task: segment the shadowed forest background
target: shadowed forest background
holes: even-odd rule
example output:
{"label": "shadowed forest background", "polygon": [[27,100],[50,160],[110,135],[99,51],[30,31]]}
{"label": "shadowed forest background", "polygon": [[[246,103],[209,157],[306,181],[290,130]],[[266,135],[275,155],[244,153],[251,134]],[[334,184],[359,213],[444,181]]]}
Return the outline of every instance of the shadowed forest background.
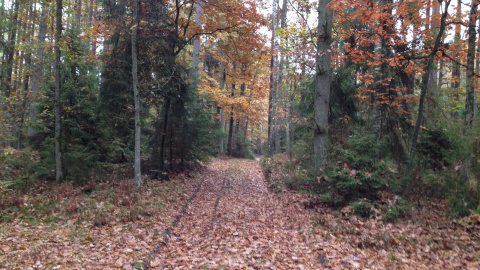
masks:
{"label": "shadowed forest background", "polygon": [[103,181],[113,181],[133,194],[142,190],[150,179],[167,180],[181,173],[188,174],[215,157],[260,158],[264,175],[271,190],[281,192],[290,189],[304,192],[313,197],[305,207],[325,206],[352,212],[362,217],[380,216],[385,223],[411,217],[411,207],[425,200],[441,202],[441,210],[453,219],[480,213],[480,142],[477,98],[480,64],[478,1],[432,0],[279,1],[187,0],[183,1],[133,0],[0,0],[0,191],[0,222],[10,223],[21,209],[25,196],[70,183],[89,193]]}

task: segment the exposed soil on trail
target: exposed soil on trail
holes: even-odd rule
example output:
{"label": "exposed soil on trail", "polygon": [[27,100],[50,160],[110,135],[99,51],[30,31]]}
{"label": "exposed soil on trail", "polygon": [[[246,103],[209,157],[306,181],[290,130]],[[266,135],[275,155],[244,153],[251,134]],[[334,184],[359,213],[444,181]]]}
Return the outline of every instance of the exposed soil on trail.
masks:
{"label": "exposed soil on trail", "polygon": [[[268,189],[258,161],[233,159],[216,159],[195,175],[179,175],[168,182],[149,181],[134,203],[128,207],[121,203],[112,202],[110,197],[119,192],[93,191],[88,198],[79,193],[53,201],[58,207],[48,212],[50,217],[30,220],[39,209],[37,200],[45,200],[48,196],[35,197],[31,194],[22,200],[23,208],[17,208],[19,213],[10,213],[13,209],[1,210],[2,218],[13,218],[7,222],[0,222],[0,269],[243,269],[480,269],[480,219],[471,218],[453,222],[444,215],[444,206],[438,204],[437,211],[431,207],[426,211],[420,207],[414,212],[415,218],[391,224],[384,223],[377,218],[364,219],[319,205],[310,210],[305,207],[313,197],[298,192],[286,191],[276,194]],[[84,217],[86,210],[95,213],[93,221]],[[72,214],[63,213],[60,208],[73,208]],[[127,192],[118,198],[128,198]]]}

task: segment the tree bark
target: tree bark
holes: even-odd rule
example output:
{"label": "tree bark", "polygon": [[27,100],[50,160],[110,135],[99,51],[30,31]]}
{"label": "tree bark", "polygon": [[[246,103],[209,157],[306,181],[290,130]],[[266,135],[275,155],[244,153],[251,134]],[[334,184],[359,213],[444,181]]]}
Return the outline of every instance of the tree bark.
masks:
{"label": "tree bark", "polygon": [[[460,64],[456,62],[453,62],[452,65],[453,65],[452,70],[452,75],[451,88],[454,89],[458,89],[460,86],[460,77],[461,73]],[[458,22],[455,26],[455,30],[454,43],[459,45],[462,41],[461,40],[461,26]],[[461,0],[457,0],[456,15],[457,20],[461,20],[462,13],[461,10]]]}
{"label": "tree bark", "polygon": [[[90,27],[94,27],[95,18],[97,11],[97,5],[93,3],[95,2],[92,0],[90,0],[89,3],[89,21]],[[91,49],[90,54],[94,56],[96,55],[97,39],[96,35],[92,36],[90,41],[91,43]],[[104,51],[108,51],[107,47],[106,50]]]}
{"label": "tree bark", "polygon": [[39,26],[38,39],[38,47],[36,51],[36,58],[34,63],[33,70],[31,86],[31,90],[29,110],[29,123],[27,131],[27,136],[30,138],[36,134],[35,125],[37,117],[38,95],[40,88],[41,83],[43,80],[44,58],[45,42],[47,30],[47,25],[46,21],[48,13],[48,7],[46,3],[42,2],[42,10],[40,18]]}
{"label": "tree bark", "polygon": [[268,155],[273,157],[274,149],[275,130],[276,104],[277,100],[276,96],[277,82],[277,56],[278,46],[276,38],[276,33],[278,26],[277,14],[278,0],[273,0],[272,11],[272,25],[271,48],[272,54],[270,66],[270,89],[269,100],[268,123]]}
{"label": "tree bark", "polygon": [[[285,56],[283,49],[279,47],[280,60],[278,72],[277,93],[276,110],[275,115],[276,113],[275,122],[275,135],[274,133],[275,141],[275,152],[277,153],[281,152],[281,143],[280,128],[284,120],[282,119],[283,115],[282,116],[281,110],[284,108],[283,103],[284,98],[283,97],[284,78]],[[287,19],[286,19],[288,7],[286,0],[284,0],[282,5],[280,17],[280,29],[285,29],[287,26]]]}
{"label": "tree bark", "polygon": [[[478,40],[477,38],[476,53],[475,70],[475,74],[480,74],[480,37]],[[474,110],[475,117],[477,115],[479,107],[479,105],[476,101],[475,103]],[[479,85],[479,80],[478,76],[474,76],[475,78],[475,80],[474,85],[478,87]],[[477,17],[478,28],[477,29],[478,32],[476,33],[480,33],[480,21]]]}
{"label": "tree bark", "polygon": [[[466,90],[465,113],[465,123],[467,132],[473,128],[475,122],[476,116],[476,112],[475,108],[476,104],[475,83],[475,69],[476,33],[476,26],[478,18],[478,10],[479,0],[473,0],[469,16],[468,33],[467,61],[466,74]],[[472,158],[472,154],[470,153],[467,158],[464,165],[465,181],[471,185],[469,186],[474,186],[475,183],[473,182],[475,179],[471,177]]]}
{"label": "tree bark", "polygon": [[476,104],[475,85],[474,83],[475,79],[475,57],[476,35],[477,37],[476,29],[477,15],[478,5],[479,0],[473,0],[469,16],[468,35],[467,59],[466,76],[466,91],[465,114],[465,124],[467,128],[471,128],[474,126],[475,114],[475,102]]}
{"label": "tree bark", "polygon": [[[381,61],[375,68],[375,74],[377,82],[374,90],[372,116],[372,129],[376,139],[377,144],[379,143],[383,136],[385,121],[387,123],[385,109],[385,101],[388,97],[388,88],[385,83],[385,81],[389,76],[388,65],[385,61]],[[375,53],[378,57],[380,59],[384,60],[391,56],[389,54],[389,49],[385,42],[388,37],[385,37],[381,32],[377,32],[378,37],[375,46]],[[379,2],[380,12],[385,15],[391,17],[392,13],[392,9],[391,5],[393,1],[391,0],[380,0]],[[387,24],[387,19],[380,21],[382,27],[382,31],[388,34],[392,33],[391,26]]]}
{"label": "tree bark", "polygon": [[[0,46],[1,50],[0,67],[0,94],[1,92],[5,93],[6,89],[6,85],[4,83],[4,78],[6,62],[6,57],[8,50],[9,49],[5,46]],[[0,19],[1,17],[0,22],[3,26],[4,23],[5,13],[5,2],[4,0],[0,0],[1,5],[0,6]],[[0,27],[0,37],[4,37],[5,30],[3,27]]]}
{"label": "tree bark", "polygon": [[[220,121],[219,119],[220,125],[220,130],[221,132],[219,144],[219,151],[222,156],[225,152],[225,134],[224,136],[225,128],[225,110],[224,108],[220,108],[219,112],[220,116]],[[225,64],[221,62],[221,67],[220,90],[223,91],[225,87],[226,81],[226,77]]]}
{"label": "tree bark", "polygon": [[[425,113],[426,115],[425,120],[433,118],[435,115],[435,102],[437,98],[437,93],[439,85],[438,84],[438,74],[439,70],[438,63],[434,60],[430,74],[429,72],[430,77],[428,81],[428,88],[429,90],[427,94],[426,101],[426,109]],[[441,3],[437,1],[432,1],[431,8],[432,12],[431,16],[430,31],[432,33],[438,32],[440,27],[439,23],[436,19],[440,12]]]}
{"label": "tree bark", "polygon": [[[409,161],[410,165],[408,171],[413,172],[414,160],[416,156],[418,136],[420,131],[420,127],[422,123],[425,105],[425,100],[427,93],[429,89],[429,80],[432,78],[430,73],[434,71],[434,64],[435,56],[439,48],[446,26],[446,19],[448,15],[448,7],[452,0],[445,1],[445,8],[442,14],[441,19],[440,27],[434,44],[427,59],[425,72],[422,77],[421,91],[420,96],[418,114],[411,143],[411,147]],[[403,188],[407,188],[406,186]]]}
{"label": "tree bark", "polygon": [[11,23],[12,27],[11,32],[9,36],[9,41],[7,46],[6,65],[5,94],[8,99],[13,90],[13,82],[12,78],[14,62],[14,57],[16,50],[16,38],[18,26],[18,18],[19,12],[20,0],[16,0],[13,4],[14,10],[13,8],[12,21]]}
{"label": "tree bark", "polygon": [[[24,141],[23,143],[25,132],[24,134],[25,119],[27,115],[28,109],[28,96],[30,84],[31,75],[32,75],[30,70],[32,65],[32,51],[28,50],[25,54],[24,64],[27,68],[25,70],[22,75],[23,79],[22,86],[22,106],[20,112],[20,122],[18,132],[18,147],[19,149],[23,148]],[[29,43],[33,43],[34,39],[33,40],[35,28],[35,20],[25,20],[25,30],[26,35],[25,40]],[[34,4],[33,2],[29,4],[29,11],[28,17],[33,16],[34,12]]]}
{"label": "tree bark", "polygon": [[[198,35],[194,38],[193,42],[193,46],[192,67],[192,73],[191,75],[195,82],[198,80],[199,69],[200,57],[200,36]],[[197,27],[201,28],[202,26],[203,1],[201,0],[197,0],[196,11],[196,17],[195,22]]]}
{"label": "tree bark", "polygon": [[132,52],[132,74],[133,84],[134,106],[134,119],[135,123],[134,140],[134,182],[137,189],[142,186],[141,169],[141,136],[140,107],[140,100],[138,86],[138,70],[137,47],[137,37],[139,18],[138,14],[139,12],[139,0],[133,0],[133,23],[131,40]]}
{"label": "tree bark", "polygon": [[170,102],[171,102],[169,97],[166,97],[166,99],[164,107],[164,123],[163,130],[161,136],[160,156],[160,170],[163,174],[165,171],[165,147],[166,139],[168,124],[168,119],[170,107]]}
{"label": "tree bark", "polygon": [[82,0],[76,0],[74,4],[74,8],[76,12],[75,14],[75,18],[76,22],[80,25],[81,24],[82,8]]}
{"label": "tree bark", "polygon": [[[380,140],[382,135],[382,119],[381,100],[385,94],[385,90],[383,84],[383,80],[385,76],[381,64],[375,70],[377,80],[379,81],[376,86],[374,90],[373,97],[372,120],[372,131],[375,137],[377,144]],[[382,41],[379,37],[375,45],[375,54],[380,55],[382,52]]]}
{"label": "tree bark", "polygon": [[324,170],[328,160],[328,154],[327,150],[329,142],[328,120],[329,116],[330,89],[332,76],[331,63],[331,58],[332,54],[330,46],[332,41],[332,33],[333,11],[326,6],[330,3],[330,0],[320,0],[318,7],[317,53],[316,60],[316,78],[314,104],[314,118],[315,122],[314,137],[314,150],[317,172],[320,173]]}
{"label": "tree bark", "polygon": [[[232,106],[230,114],[229,125],[229,129],[227,147],[227,151],[228,155],[232,155],[233,153],[233,135],[234,119],[233,114],[234,116],[233,110],[233,106]],[[232,84],[231,96],[233,99],[234,95],[235,89],[236,88],[235,84]]]}
{"label": "tree bark", "polygon": [[55,144],[56,181],[58,182],[62,181],[64,176],[63,173],[62,154],[63,156],[61,145],[61,130],[62,126],[61,119],[62,112],[61,99],[61,89],[62,85],[61,80],[61,59],[60,40],[62,36],[62,0],[56,0],[56,19],[55,42],[55,134],[54,138]]}
{"label": "tree bark", "polygon": [[291,137],[291,100],[291,89],[293,86],[293,80],[287,88],[286,94],[285,92],[286,98],[286,117],[285,121],[286,125],[285,135],[286,143],[285,142],[286,148],[286,152],[289,158],[293,157],[292,156]]}

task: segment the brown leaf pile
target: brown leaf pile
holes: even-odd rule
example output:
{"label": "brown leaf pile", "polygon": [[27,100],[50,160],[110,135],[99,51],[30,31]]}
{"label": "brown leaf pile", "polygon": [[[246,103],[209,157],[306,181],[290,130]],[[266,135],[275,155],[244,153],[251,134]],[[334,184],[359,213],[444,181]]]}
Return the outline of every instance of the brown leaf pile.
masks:
{"label": "brown leaf pile", "polygon": [[[133,269],[151,250],[157,243],[160,236],[172,223],[181,205],[185,203],[194,189],[195,181],[180,174],[176,179],[169,182],[148,181],[146,189],[136,193],[127,179],[119,182],[116,186],[100,184],[88,197],[81,191],[89,187],[74,187],[68,184],[57,186],[49,186],[50,190],[45,191],[45,187],[35,188],[39,194],[22,195],[18,206],[2,209],[0,213],[2,218],[14,218],[8,222],[0,222],[0,269]],[[44,205],[48,205],[49,209],[44,211]],[[35,213],[42,210],[42,215]],[[20,209],[12,213],[12,209]],[[48,204],[52,200],[55,204]]]}
{"label": "brown leaf pile", "polygon": [[[45,224],[33,224],[19,218],[9,223],[0,223],[0,265],[7,269],[133,269],[143,267],[141,261],[147,258],[151,269],[480,269],[480,217],[472,216],[461,220],[453,221],[445,216],[445,206],[440,202],[431,202],[427,205],[416,206],[412,213],[412,218],[392,224],[383,223],[379,218],[365,219],[351,215],[348,211],[337,211],[319,206],[313,209],[307,209],[303,206],[312,198],[304,194],[288,191],[278,194],[269,191],[257,161],[231,159],[227,160],[215,160],[203,172],[193,179],[175,179],[170,184],[158,183],[149,184],[150,196],[142,205],[152,205],[151,201],[161,194],[175,194],[164,201],[165,205],[161,210],[129,221],[108,222],[102,226],[95,226],[91,223],[68,220],[64,222]],[[115,203],[109,211],[121,211]],[[171,229],[168,239],[164,239],[167,229]]]}

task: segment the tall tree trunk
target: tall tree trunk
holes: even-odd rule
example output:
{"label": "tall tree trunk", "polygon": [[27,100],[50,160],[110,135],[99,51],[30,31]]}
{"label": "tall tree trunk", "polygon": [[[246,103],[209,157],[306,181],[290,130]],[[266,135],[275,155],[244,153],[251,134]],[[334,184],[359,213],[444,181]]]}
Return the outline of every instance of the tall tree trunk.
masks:
{"label": "tall tree trunk", "polygon": [[[384,61],[382,61],[375,69],[375,74],[377,81],[374,91],[373,99],[372,120],[372,130],[378,144],[382,138],[384,130],[383,131],[386,120],[385,105],[385,101],[388,97],[388,88],[385,83],[385,80],[389,77],[388,70],[388,64]],[[378,57],[378,58],[383,60],[389,57],[389,49],[386,43],[386,38],[379,32],[377,32],[378,37],[375,46],[375,53]],[[378,11],[387,16],[391,17],[392,13],[392,9],[391,5],[393,1],[391,0],[380,0],[379,3],[381,9]],[[388,18],[379,22],[382,26],[382,32],[388,33],[392,32],[391,26],[387,23]]]}
{"label": "tall tree trunk", "polygon": [[6,66],[5,95],[8,99],[13,90],[13,82],[12,78],[14,62],[14,57],[16,50],[16,45],[18,25],[18,18],[19,12],[20,0],[16,0],[13,5],[12,23],[11,21],[12,28],[10,32],[8,46],[7,44]]}
{"label": "tall tree trunk", "polygon": [[41,6],[42,10],[39,23],[38,42],[37,40],[38,47],[36,51],[36,58],[34,62],[32,78],[31,87],[31,93],[30,97],[31,99],[29,107],[29,120],[30,124],[28,125],[27,134],[29,138],[33,137],[36,133],[35,126],[36,120],[37,118],[38,94],[40,90],[40,86],[43,79],[44,67],[44,58],[45,42],[47,30],[47,25],[46,21],[49,8],[48,7],[47,3],[42,2]]}
{"label": "tall tree trunk", "polygon": [[[466,130],[471,130],[474,125],[476,117],[476,112],[475,108],[476,104],[475,81],[475,69],[476,33],[476,26],[478,18],[478,10],[479,0],[473,0],[469,16],[468,33],[467,63],[466,72],[466,90],[465,113],[465,120]],[[469,183],[472,188],[474,185],[474,178],[471,177],[472,158],[472,154],[469,154],[465,162],[464,170],[465,174],[465,179],[467,183]]]}
{"label": "tall tree trunk", "polygon": [[439,63],[438,78],[437,90],[441,90],[443,83],[444,79],[444,75],[443,71],[445,68],[445,63],[444,61],[440,61]]}
{"label": "tall tree trunk", "polygon": [[329,114],[330,91],[332,72],[330,63],[332,54],[331,51],[332,33],[333,11],[326,6],[330,3],[330,0],[320,0],[318,7],[318,22],[316,68],[315,97],[314,95],[314,118],[315,122],[314,141],[314,152],[317,171],[319,174],[324,170],[328,160],[328,152],[327,150],[329,142],[328,122]]}
{"label": "tall tree trunk", "polygon": [[161,136],[160,156],[160,169],[162,173],[164,173],[166,168],[165,167],[165,146],[167,134],[168,123],[169,119],[168,119],[170,107],[171,99],[168,97],[166,97],[164,108],[164,123],[163,130]]}
{"label": "tall tree trunk", "polygon": [[[240,130],[241,127],[240,127],[242,120],[240,119],[244,118],[245,115],[243,113],[242,116],[238,116],[236,121],[236,125],[234,134],[236,135],[239,134]],[[245,82],[244,84],[243,82],[240,87],[240,92],[239,96],[245,96],[246,86]]]}
{"label": "tall tree trunk", "polygon": [[[19,48],[15,50],[14,63],[14,78],[12,78],[12,82],[11,93],[16,93],[17,97],[19,93],[19,88],[21,89],[22,74],[23,74],[26,51],[24,48]],[[23,18],[18,21],[17,32],[17,40],[15,43],[21,45],[22,40],[26,40],[26,36],[27,20]],[[20,11],[25,13],[25,10]],[[25,15],[28,16],[28,13]]]}
{"label": "tall tree trunk", "polygon": [[[475,70],[475,74],[480,74],[480,38],[477,39],[476,52]],[[477,115],[479,107],[479,105],[476,101],[475,103],[474,112],[475,116]],[[477,88],[479,85],[479,80],[478,76],[474,76],[475,77],[475,81],[474,84]],[[480,31],[480,21],[477,17],[478,26],[477,31]]]}
{"label": "tall tree trunk", "polygon": [[75,15],[75,19],[79,26],[81,24],[82,10],[82,0],[75,0],[74,7],[75,11],[76,11]]}
{"label": "tall tree trunk", "polygon": [[233,111],[233,107],[230,113],[229,124],[228,140],[227,147],[227,152],[229,156],[233,155],[233,128],[234,124]]}
{"label": "tall tree trunk", "polygon": [[249,127],[248,115],[245,120],[244,134],[243,134],[245,138],[247,138],[248,132],[248,125]]}
{"label": "tall tree trunk", "polygon": [[474,83],[475,79],[475,58],[476,34],[477,12],[478,8],[479,0],[473,0],[469,16],[468,33],[467,61],[466,74],[466,91],[465,114],[465,125],[469,128],[474,127],[475,115],[475,102],[476,104],[475,85]]}
{"label": "tall tree trunk", "polygon": [[[290,91],[291,83],[285,82],[285,89],[284,98],[285,102],[284,107],[285,113],[285,117],[284,121],[285,125],[285,145],[286,153],[290,159],[292,154],[291,152],[290,129],[290,120],[291,122],[290,115]],[[284,29],[287,27],[288,1],[284,0],[282,5],[281,24],[281,28]],[[289,59],[287,55],[286,57],[282,49],[282,61],[280,65],[283,71],[283,65],[285,61],[286,73],[288,77],[290,69]],[[289,42],[286,37],[283,42]],[[282,81],[284,75],[282,70]]]}
{"label": "tall tree trunk", "polygon": [[[411,143],[411,147],[409,161],[409,167],[408,172],[414,172],[415,159],[417,150],[417,143],[421,125],[423,120],[425,104],[425,100],[427,93],[429,89],[429,80],[432,78],[430,73],[434,71],[434,64],[435,57],[441,43],[442,37],[445,31],[446,25],[446,19],[448,15],[448,8],[452,0],[446,0],[444,10],[441,18],[440,27],[435,40],[434,44],[426,61],[426,67],[425,72],[422,77],[421,90],[419,104],[418,114]],[[408,188],[408,182],[403,182],[404,189]],[[407,175],[406,181],[410,180]]]}
{"label": "tall tree trunk", "polygon": [[[219,144],[219,151],[221,155],[225,153],[225,138],[224,134],[225,130],[225,109],[223,108],[219,108],[220,120],[219,119],[220,125],[220,130],[221,132]],[[226,76],[225,65],[222,61],[221,66],[220,90],[223,91],[225,87],[226,81]]]}
{"label": "tall tree trunk", "polygon": [[[96,3],[94,3],[94,0],[90,0],[89,5],[89,21],[90,27],[94,27],[95,19],[95,17],[97,13],[97,9],[98,7]],[[92,36],[92,37],[90,41],[91,42],[91,46],[90,55],[91,53],[94,57],[96,55],[97,39],[96,35]],[[106,46],[105,51],[109,52],[108,51],[108,48]]]}
{"label": "tall tree trunk", "polygon": [[[233,114],[234,116],[233,107],[234,106],[232,106],[230,114],[229,125],[228,140],[227,147],[227,151],[228,155],[232,155],[233,153],[233,133],[234,123],[234,119]],[[232,84],[231,96],[233,99],[234,95],[235,89],[236,88],[235,84]]]}
{"label": "tall tree trunk", "polygon": [[225,112],[224,108],[220,108],[219,115],[220,113],[220,130],[221,132],[219,144],[219,150],[221,155],[223,155],[225,152],[225,135],[224,137],[225,129]]}
{"label": "tall tree trunk", "polygon": [[240,129],[240,122],[241,122],[239,117],[238,117],[235,122],[234,134],[236,137],[239,133]]}
{"label": "tall tree trunk", "polygon": [[[461,76],[460,64],[457,62],[453,62],[452,65],[453,65],[452,70],[452,75],[451,88],[452,88],[454,92],[460,87],[460,74]],[[455,30],[454,43],[460,45],[461,41],[461,25],[462,24],[458,23],[455,26]],[[457,20],[461,20],[462,18],[461,3],[462,0],[457,0],[456,14],[456,18]]]}
{"label": "tall tree trunk", "polygon": [[[199,69],[200,57],[200,36],[198,35],[194,38],[193,42],[193,46],[192,67],[192,73],[191,75],[195,82],[199,81],[198,80]],[[201,28],[202,26],[203,1],[201,0],[197,0],[196,11],[196,17],[195,22],[197,27]]]}
{"label": "tall tree trunk", "polygon": [[[5,93],[6,91],[6,85],[4,81],[5,68],[6,64],[6,57],[8,50],[9,49],[5,46],[0,46],[1,50],[0,52],[1,56],[0,63],[0,93]],[[5,2],[4,0],[0,0],[1,3],[0,8],[0,23],[1,25],[5,25],[5,20],[6,22],[5,15]],[[4,36],[5,31],[4,27],[0,27],[0,37]]]}
{"label": "tall tree trunk", "polygon": [[[284,122],[282,118],[282,109],[284,108],[283,103],[284,74],[285,58],[285,54],[282,48],[279,48],[280,60],[278,72],[277,92],[275,125],[275,135],[274,133],[275,141],[275,152],[277,153],[281,152],[281,144],[280,127],[284,125],[281,124]],[[288,5],[286,0],[284,0],[282,5],[280,17],[280,29],[285,29],[287,26],[287,20],[286,16],[287,16]],[[282,42],[286,42],[283,39]]]}
{"label": "tall tree trunk", "polygon": [[132,72],[133,84],[134,106],[134,116],[135,126],[134,143],[135,147],[134,152],[134,181],[136,188],[140,188],[142,186],[141,169],[141,136],[140,107],[140,100],[138,86],[138,70],[137,47],[137,35],[139,19],[138,12],[139,14],[139,0],[133,0],[133,23],[131,40],[132,52]]}
{"label": "tall tree trunk", "polygon": [[55,143],[55,152],[56,174],[56,181],[58,182],[62,181],[64,176],[63,171],[61,143],[61,130],[62,126],[61,119],[62,112],[61,99],[61,89],[62,85],[61,80],[61,59],[60,40],[62,36],[62,12],[63,8],[62,4],[62,0],[56,0],[56,19],[55,42],[55,135],[54,139]]}
{"label": "tall tree trunk", "polygon": [[[169,122],[170,128],[169,146],[169,169],[172,170],[173,170],[174,162],[174,153],[173,155],[174,146],[173,148],[174,142],[174,131],[173,122],[171,121]],[[165,131],[166,132],[167,132],[166,128]],[[164,170],[163,172],[165,173]],[[182,165],[183,167],[183,164]]]}
{"label": "tall tree trunk", "polygon": [[272,11],[272,25],[271,48],[272,54],[270,66],[270,89],[269,100],[268,123],[268,155],[273,157],[274,149],[275,130],[276,107],[277,97],[276,99],[277,81],[277,57],[278,45],[276,37],[276,33],[278,26],[277,12],[278,4],[278,0],[273,0]]}
{"label": "tall tree trunk", "polygon": [[[381,99],[384,98],[385,92],[383,80],[385,76],[384,72],[382,65],[379,65],[375,71],[378,82],[374,90],[373,97],[372,120],[372,131],[376,139],[377,144],[380,140],[382,135],[382,105]],[[382,41],[379,37],[375,45],[375,54],[378,55],[382,54]]]}
{"label": "tall tree trunk", "polygon": [[[25,54],[25,60],[24,58],[26,68],[22,75],[23,78],[21,94],[22,92],[22,106],[20,112],[21,113],[19,126],[18,139],[18,147],[20,150],[23,146],[24,132],[25,119],[28,110],[27,107],[29,87],[31,75],[32,57],[32,51],[28,50]],[[35,20],[25,20],[25,40],[29,43],[33,43],[34,30],[35,26]],[[29,5],[29,12],[28,17],[32,17],[34,13],[34,4],[32,1]]]}
{"label": "tall tree trunk", "polygon": [[425,25],[426,30],[429,30],[431,25],[430,26],[431,20],[431,8],[432,4],[431,2],[436,0],[426,0],[425,17],[426,15],[425,22],[426,22]]}
{"label": "tall tree trunk", "polygon": [[[429,73],[430,77],[428,81],[428,86],[429,90],[426,99],[426,109],[425,113],[426,115],[425,120],[433,118],[435,115],[436,110],[435,109],[435,102],[437,98],[437,94],[439,86],[438,83],[438,73],[439,71],[438,62],[434,60],[432,67],[432,71]],[[431,16],[430,31],[432,33],[437,33],[439,30],[440,24],[438,20],[438,16],[440,13],[441,3],[438,1],[432,1],[431,8],[432,12]]]}
{"label": "tall tree trunk", "polygon": [[292,156],[291,137],[291,110],[290,112],[291,106],[291,89],[293,86],[293,80],[287,88],[286,94],[285,92],[286,98],[286,117],[285,121],[286,125],[285,135],[286,143],[286,152],[289,158],[293,157]]}
{"label": "tall tree trunk", "polygon": [[[263,150],[263,144],[264,144],[261,137],[262,136],[258,136],[257,143],[257,148],[259,149],[258,152],[259,150],[259,155],[262,155],[264,151]],[[259,133],[262,134],[264,131],[264,129],[262,125],[260,125],[258,129],[259,129]]]}

